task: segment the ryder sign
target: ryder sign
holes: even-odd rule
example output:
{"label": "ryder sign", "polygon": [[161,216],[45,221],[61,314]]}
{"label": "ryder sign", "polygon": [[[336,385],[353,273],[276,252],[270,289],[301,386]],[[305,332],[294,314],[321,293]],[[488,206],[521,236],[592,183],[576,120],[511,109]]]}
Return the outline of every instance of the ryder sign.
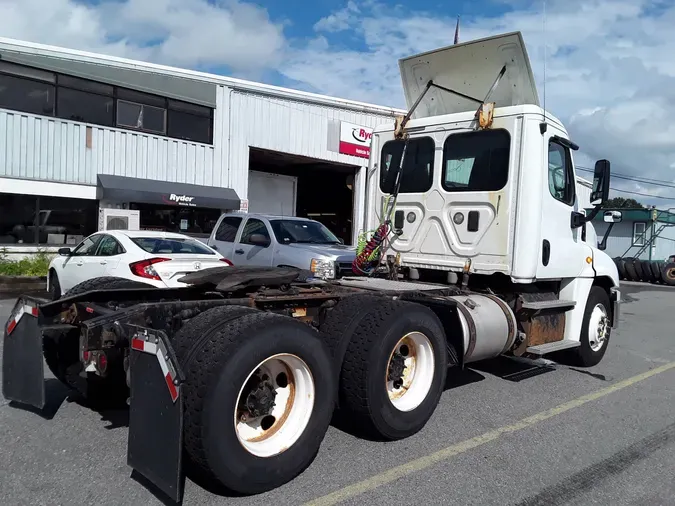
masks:
{"label": "ryder sign", "polygon": [[354,156],[365,158],[369,158],[372,135],[373,129],[345,122],[340,122],[339,153]]}

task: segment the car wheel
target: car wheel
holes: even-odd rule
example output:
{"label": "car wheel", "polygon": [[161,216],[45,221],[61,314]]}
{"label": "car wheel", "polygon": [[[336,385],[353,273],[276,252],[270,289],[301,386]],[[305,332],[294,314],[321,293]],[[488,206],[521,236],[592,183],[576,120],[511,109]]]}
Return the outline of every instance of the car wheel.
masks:
{"label": "car wheel", "polygon": [[50,294],[51,300],[56,300],[60,298],[62,294],[61,292],[61,288],[59,280],[58,275],[54,270],[51,270],[49,276],[49,284],[50,288],[49,292]]}

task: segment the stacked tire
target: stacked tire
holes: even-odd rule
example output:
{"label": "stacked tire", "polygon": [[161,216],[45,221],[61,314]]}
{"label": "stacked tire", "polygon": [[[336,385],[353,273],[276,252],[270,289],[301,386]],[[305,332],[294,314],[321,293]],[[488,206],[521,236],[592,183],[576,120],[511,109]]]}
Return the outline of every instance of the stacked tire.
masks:
{"label": "stacked tire", "polygon": [[666,262],[658,260],[646,260],[630,257],[623,258],[615,256],[614,261],[617,267],[619,273],[620,279],[628,281],[641,282],[656,284],[662,284],[670,286],[675,286],[675,262]]}

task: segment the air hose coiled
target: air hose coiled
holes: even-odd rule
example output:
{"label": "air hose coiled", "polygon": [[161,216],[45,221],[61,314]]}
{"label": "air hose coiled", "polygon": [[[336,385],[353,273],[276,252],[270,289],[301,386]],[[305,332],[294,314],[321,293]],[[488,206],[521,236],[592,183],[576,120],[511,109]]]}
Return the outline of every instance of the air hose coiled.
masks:
{"label": "air hose coiled", "polygon": [[352,263],[352,271],[356,274],[369,274],[374,268],[373,263],[376,263],[378,250],[387,237],[389,232],[389,228],[387,223],[382,223],[378,228],[373,235],[365,244]]}

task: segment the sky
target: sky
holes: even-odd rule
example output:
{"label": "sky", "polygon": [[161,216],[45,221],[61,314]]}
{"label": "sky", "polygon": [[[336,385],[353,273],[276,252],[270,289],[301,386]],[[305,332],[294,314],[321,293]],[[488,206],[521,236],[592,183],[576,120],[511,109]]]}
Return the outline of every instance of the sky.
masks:
{"label": "sky", "polygon": [[544,96],[544,67],[546,107],[565,123],[573,140],[582,147],[576,154],[576,165],[592,169],[595,159],[610,159],[613,173],[668,182],[655,185],[614,178],[612,187],[652,195],[648,197],[614,192],[613,196],[631,197],[662,208],[675,207],[675,127],[668,120],[675,112],[675,42],[675,0],[444,0],[347,0],[0,0],[0,36],[20,39],[211,72],[404,109],[405,105],[398,68],[398,58],[452,44],[457,15],[461,16],[460,42],[509,31],[522,31],[542,101]]}

